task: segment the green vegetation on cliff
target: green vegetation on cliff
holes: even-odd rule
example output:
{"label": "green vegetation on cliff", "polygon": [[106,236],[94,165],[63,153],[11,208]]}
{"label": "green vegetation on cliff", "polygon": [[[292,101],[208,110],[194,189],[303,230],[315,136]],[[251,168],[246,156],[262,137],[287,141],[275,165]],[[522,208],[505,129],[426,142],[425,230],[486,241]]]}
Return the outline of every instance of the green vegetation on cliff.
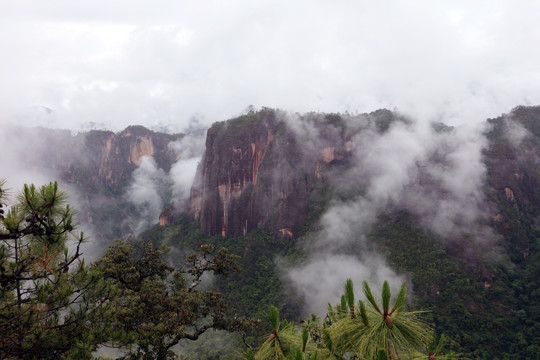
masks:
{"label": "green vegetation on cliff", "polygon": [[[188,216],[180,216],[165,226],[154,226],[133,239],[113,245],[95,266],[86,267],[78,248],[84,237],[75,233],[70,210],[56,184],[50,184],[40,188],[26,187],[9,212],[0,212],[2,223],[0,234],[0,358],[40,358],[45,351],[52,358],[88,358],[98,344],[121,346],[128,358],[173,358],[172,349],[186,339],[205,338],[191,347],[192,358],[229,359],[236,357],[231,352],[243,346],[241,335],[232,336],[227,351],[206,350],[216,333],[206,332],[210,327],[229,330],[258,330],[260,322],[243,318],[264,319],[269,308],[273,309],[269,336],[262,339],[249,334],[244,340],[260,350],[252,355],[261,356],[265,341],[279,353],[276,335],[295,337],[290,356],[300,359],[313,358],[318,345],[320,358],[346,358],[365,342],[352,319],[373,324],[377,312],[383,329],[394,321],[386,318],[391,307],[388,286],[383,287],[382,305],[367,295],[367,303],[357,305],[351,295],[352,284],[346,289],[342,303],[328,309],[326,323],[313,317],[304,323],[313,345],[305,345],[304,334],[295,325],[311,301],[291,292],[291,287],[281,275],[283,263],[299,263],[311,254],[309,239],[320,230],[322,217],[332,204],[367,195],[367,186],[361,182],[349,187],[339,186],[329,176],[346,176],[353,160],[342,149],[325,146],[328,162],[313,162],[314,168],[322,171],[314,181],[307,179],[308,170],[299,172],[304,180],[302,199],[291,197],[305,213],[289,215],[303,220],[294,236],[287,236],[287,228],[271,228],[288,214],[272,214],[265,223],[241,236],[208,236]],[[444,333],[446,349],[459,353],[461,359],[535,359],[540,351],[540,315],[538,281],[540,270],[540,174],[538,169],[540,108],[518,107],[508,116],[490,120],[486,135],[488,142],[482,154],[487,174],[481,190],[486,198],[482,225],[489,237],[477,242],[470,233],[460,233],[449,240],[429,229],[418,214],[404,207],[388,206],[377,213],[369,229],[355,230],[348,234],[352,240],[365,239],[366,247],[356,247],[353,240],[347,248],[348,255],[361,259],[363,251],[374,249],[382,254],[392,269],[408,278],[412,308],[427,310],[424,320],[432,324],[436,340]],[[261,118],[273,118],[274,112],[266,109],[216,126],[211,130],[231,136],[257,125]],[[312,120],[332,127],[320,136],[325,141],[338,133],[344,144],[353,136],[338,113]],[[394,119],[391,112],[381,111],[369,114],[378,134],[392,132]],[[303,155],[299,145],[290,143],[285,152],[290,171]],[[397,351],[385,343],[385,353],[370,347],[368,358],[395,357]],[[280,202],[268,206],[278,210],[288,195],[299,188],[285,187]],[[437,167],[449,165],[443,154],[435,153]],[[364,319],[362,307],[371,306],[373,313]],[[100,215],[103,222],[121,203]],[[214,277],[200,282],[205,271],[214,272]],[[274,159],[265,170],[270,175],[278,161]],[[309,351],[295,350],[295,346],[303,343]],[[6,207],[5,193],[0,192],[0,202]],[[435,341],[430,350],[433,356],[438,346]],[[212,266],[221,262],[228,271]],[[335,335],[344,329],[345,337],[340,339]],[[430,346],[423,335],[422,346]],[[419,182],[431,179],[419,176]],[[404,119],[399,126],[408,126]]]}

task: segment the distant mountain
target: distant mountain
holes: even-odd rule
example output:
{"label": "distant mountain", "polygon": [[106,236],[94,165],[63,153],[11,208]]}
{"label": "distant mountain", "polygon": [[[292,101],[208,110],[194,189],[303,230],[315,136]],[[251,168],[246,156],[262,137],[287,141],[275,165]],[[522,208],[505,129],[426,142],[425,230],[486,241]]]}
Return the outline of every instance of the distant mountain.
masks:
{"label": "distant mountain", "polygon": [[[167,239],[189,235],[184,225],[195,226],[201,231],[194,238],[239,245],[237,252],[249,260],[250,273],[222,286],[231,294],[247,284],[259,284],[253,277],[270,275],[268,260],[260,269],[262,256],[271,257],[272,244],[280,244],[296,254],[294,266],[307,268],[310,263],[329,255],[352,256],[365,262],[381,256],[394,273],[402,274],[411,282],[417,306],[431,311],[437,332],[446,332],[450,339],[450,347],[475,358],[535,358],[540,351],[537,334],[540,321],[538,282],[540,257],[540,107],[517,107],[508,114],[484,122],[482,129],[450,127],[439,123],[423,124],[389,110],[378,110],[369,114],[293,114],[271,109],[251,111],[237,118],[215,124],[207,131],[205,148],[188,199],[175,198],[172,169],[184,150],[179,142],[185,136],[154,132],[139,126],[132,126],[119,133],[95,130],[74,135],[67,131],[41,129],[25,130],[16,135],[22,141],[31,141],[23,157],[29,166],[51,170],[61,180],[77,189],[79,210],[86,225],[92,227],[98,239],[107,240],[137,232],[137,221],[149,207],[160,206],[149,224],[162,224],[153,230],[152,241],[161,242],[166,230]],[[295,280],[286,277],[298,291],[296,300],[304,298],[306,308],[313,301]],[[276,296],[277,286],[257,296]],[[263,239],[266,243],[257,251],[256,239]],[[145,198],[149,194],[160,199],[156,204]],[[149,181],[132,188],[139,177]],[[293,313],[301,306],[284,305]],[[144,199],[136,203],[129,198],[140,195]],[[274,240],[270,240],[260,232],[267,232]],[[184,232],[174,233],[180,224]]]}
{"label": "distant mountain", "polygon": [[508,353],[517,358],[534,358],[540,350],[537,335],[540,313],[537,303],[538,295],[540,220],[540,107],[517,107],[510,113],[486,122],[482,130],[453,128],[437,123],[424,126],[398,114],[385,110],[359,115],[327,114],[289,114],[270,109],[250,113],[212,126],[207,132],[206,149],[193,186],[189,208],[192,217],[206,236],[218,235],[226,238],[248,236],[262,226],[274,236],[314,248],[314,263],[330,254],[356,255],[361,260],[377,246],[394,270],[410,276],[418,304],[432,311],[437,331],[448,333],[456,350],[486,359],[499,358]]}
{"label": "distant mountain", "polygon": [[[95,240],[103,240],[109,242],[113,239],[134,233],[141,209],[137,209],[126,197],[126,192],[134,180],[135,171],[139,168],[144,157],[151,157],[156,169],[168,174],[171,167],[181,154],[179,150],[169,145],[183,138],[182,134],[172,135],[151,131],[141,126],[131,126],[119,133],[101,130],[94,130],[82,133],[74,134],[66,130],[54,130],[42,128],[20,128],[14,131],[17,142],[23,144],[19,158],[37,171],[50,174],[52,180],[59,180],[65,184],[71,184],[75,196],[70,200],[79,212],[79,218],[83,225],[92,229]],[[163,194],[171,190],[164,187]],[[154,223],[158,222],[156,213]]]}

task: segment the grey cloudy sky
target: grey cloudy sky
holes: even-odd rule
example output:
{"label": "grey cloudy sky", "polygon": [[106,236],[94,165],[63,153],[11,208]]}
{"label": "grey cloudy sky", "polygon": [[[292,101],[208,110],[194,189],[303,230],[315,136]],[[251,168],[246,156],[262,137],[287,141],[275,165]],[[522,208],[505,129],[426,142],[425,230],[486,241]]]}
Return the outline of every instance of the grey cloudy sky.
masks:
{"label": "grey cloudy sky", "polygon": [[76,129],[87,128],[91,122],[117,131],[130,124],[142,124],[151,127],[166,126],[175,131],[182,131],[194,116],[205,125],[234,116],[250,105],[276,107],[291,111],[367,112],[384,107],[424,119],[441,119],[449,123],[462,123],[497,116],[520,104],[531,105],[540,104],[540,5],[539,1],[419,1],[300,1],[282,0],[264,1],[246,0],[184,1],[100,0],[86,1],[64,0],[19,0],[2,2],[0,17],[0,123],[13,122]]}

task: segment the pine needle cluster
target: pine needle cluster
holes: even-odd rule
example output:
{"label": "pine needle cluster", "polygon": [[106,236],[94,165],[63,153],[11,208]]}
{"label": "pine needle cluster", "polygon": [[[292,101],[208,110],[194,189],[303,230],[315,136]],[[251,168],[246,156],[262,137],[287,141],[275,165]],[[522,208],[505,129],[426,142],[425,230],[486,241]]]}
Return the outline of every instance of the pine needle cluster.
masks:
{"label": "pine needle cluster", "polygon": [[[327,315],[323,324],[312,321],[317,319],[315,315],[301,326],[296,327],[286,321],[279,322],[279,310],[272,306],[267,314],[273,332],[255,353],[246,357],[255,360],[278,359],[349,359],[368,360],[417,359],[419,354],[425,359],[435,359],[440,352],[444,339],[433,345],[432,327],[423,319],[424,311],[406,311],[407,295],[406,283],[403,283],[393,303],[389,283],[385,281],[382,288],[380,303],[375,297],[366,280],[362,284],[362,290],[366,300],[355,302],[354,287],[351,279],[347,278],[340,304],[333,306],[329,303]],[[420,353],[425,349],[429,350],[427,355]]]}

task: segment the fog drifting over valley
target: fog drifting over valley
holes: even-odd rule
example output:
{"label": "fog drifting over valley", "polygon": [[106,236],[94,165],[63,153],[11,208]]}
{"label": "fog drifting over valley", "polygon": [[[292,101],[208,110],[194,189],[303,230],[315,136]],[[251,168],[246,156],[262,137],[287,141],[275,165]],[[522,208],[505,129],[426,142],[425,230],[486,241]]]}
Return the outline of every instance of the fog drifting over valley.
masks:
{"label": "fog drifting over valley", "polygon": [[[387,278],[396,287],[406,276],[394,273],[381,257],[366,247],[365,237],[352,235],[367,232],[385,207],[406,208],[423,220],[421,224],[443,238],[466,235],[481,245],[492,238],[488,228],[481,225],[490,213],[481,190],[486,170],[481,161],[484,120],[509,111],[517,105],[540,105],[540,29],[538,1],[339,1],[207,1],[96,1],[90,2],[22,0],[3,4],[0,20],[0,79],[1,165],[9,186],[17,190],[26,182],[40,184],[53,180],[50,173],[22,166],[21,149],[51,147],[35,136],[31,145],[11,134],[11,124],[73,130],[106,129],[118,131],[135,124],[173,133],[204,127],[242,113],[250,104],[257,108],[264,106],[302,113],[312,111],[360,114],[387,107],[411,119],[411,124],[395,123],[386,134],[376,135],[369,129],[354,137],[354,166],[332,184],[343,189],[365,187],[365,196],[334,203],[321,219],[322,230],[308,239],[315,250],[305,264],[288,264],[287,278],[312,302],[312,311],[320,311],[340,292],[346,277],[353,277],[358,288],[362,279],[370,279],[377,287]],[[145,208],[137,231],[155,222],[164,204],[161,189],[172,184],[172,198],[186,198],[205,142],[198,137],[188,138],[174,145],[187,150],[166,175],[150,158],[144,159],[132,180],[126,196],[134,205]],[[440,121],[455,127],[450,132],[435,132],[430,123]],[[345,252],[352,242],[365,254],[359,260]],[[317,143],[317,133],[306,127],[298,135]],[[430,190],[431,185],[445,189],[445,198]],[[517,128],[516,140],[523,135]]]}
{"label": "fog drifting over valley", "polygon": [[[324,313],[328,300],[338,301],[346,278],[352,277],[360,288],[361,280],[367,279],[378,288],[387,278],[396,292],[407,274],[397,274],[386,263],[366,237],[378,220],[378,216],[392,210],[403,210],[418,217],[420,226],[440,237],[448,245],[459,241],[464,255],[469,251],[482,247],[494,249],[497,237],[487,225],[489,217],[496,214],[484,197],[484,190],[486,169],[482,157],[482,151],[487,144],[484,134],[488,123],[472,122],[450,128],[406,117],[391,123],[388,130],[381,133],[373,123],[369,124],[369,114],[347,117],[345,123],[350,127],[363,129],[352,136],[352,165],[337,175],[330,174],[327,178],[333,191],[356,195],[343,200],[333,200],[320,221],[320,230],[307,235],[303,240],[310,256],[303,264],[281,264],[279,268],[286,268],[285,278],[309,300],[307,312]],[[294,128],[301,143],[310,146],[322,141],[317,129],[296,116],[285,116],[286,121]]]}

